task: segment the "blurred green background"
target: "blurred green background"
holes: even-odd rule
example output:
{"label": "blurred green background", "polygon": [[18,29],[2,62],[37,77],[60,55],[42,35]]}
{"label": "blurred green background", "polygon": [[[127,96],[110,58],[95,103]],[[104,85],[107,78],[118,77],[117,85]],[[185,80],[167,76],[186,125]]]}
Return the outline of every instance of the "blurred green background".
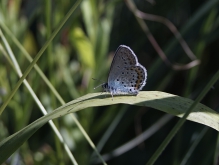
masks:
{"label": "blurred green background", "polygon": [[[147,83],[143,90],[162,91],[192,99],[196,97],[218,69],[219,56],[218,52],[219,42],[219,0],[179,0],[155,1],[137,0],[133,1],[129,0],[124,1],[118,0],[83,0],[51,43],[37,63],[40,68],[64,100],[68,102],[86,94],[101,91],[101,89],[92,89],[96,86],[107,80],[109,68],[115,51],[120,44],[128,45],[138,57],[140,63],[146,67],[148,71]],[[165,117],[165,113],[149,108],[124,105],[114,105],[110,106],[86,109],[79,111],[76,115],[79,121],[95,144],[99,146],[101,155],[110,156],[107,163],[111,165],[126,164],[142,165],[146,163],[179,119],[175,117],[162,124],[158,123],[160,118]],[[14,35],[33,58],[48,39],[66,14],[76,1],[72,0],[61,1],[55,0],[0,0],[0,27],[16,57],[21,70],[25,71],[30,63],[1,25],[4,24]],[[219,159],[217,149],[218,134],[215,130],[193,122],[187,121],[159,158],[155,164],[194,164],[205,165],[218,163]],[[39,130],[8,159],[4,164],[71,164],[68,156],[49,125],[47,124]],[[0,117],[0,141],[38,119],[42,114],[25,86],[22,84]],[[72,119],[68,115],[54,120],[54,121],[72,152],[78,164],[100,164],[98,159],[82,134]],[[142,12],[168,19],[178,30],[196,57],[201,63],[193,67],[177,70],[173,68],[160,58],[158,51],[149,40],[144,27],[148,27],[153,37],[165,54],[170,63],[179,66],[189,64],[191,60],[168,27],[162,23],[155,20],[140,19],[136,17],[129,7],[131,2]],[[2,39],[0,39],[0,106],[2,104],[19,79],[16,73],[7,57]],[[27,77],[27,80],[48,112],[62,105],[57,99],[36,71],[33,69]],[[129,149],[118,150],[118,155],[112,155],[113,151],[126,143],[127,148],[131,144],[127,143],[155,124],[159,129],[148,138]],[[217,83],[201,102],[207,106],[217,111],[219,106],[219,84]],[[97,78],[98,81],[91,80]]]}

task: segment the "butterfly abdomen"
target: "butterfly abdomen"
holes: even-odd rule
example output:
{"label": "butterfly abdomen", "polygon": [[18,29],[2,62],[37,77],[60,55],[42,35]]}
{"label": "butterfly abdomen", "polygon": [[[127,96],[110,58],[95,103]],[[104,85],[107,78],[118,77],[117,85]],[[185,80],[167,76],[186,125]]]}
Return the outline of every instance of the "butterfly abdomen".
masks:
{"label": "butterfly abdomen", "polygon": [[106,83],[102,85],[103,90],[106,92],[112,93],[110,94],[113,95],[136,95],[138,94],[138,90],[137,92],[134,88],[126,88],[116,87],[108,85],[108,83]]}

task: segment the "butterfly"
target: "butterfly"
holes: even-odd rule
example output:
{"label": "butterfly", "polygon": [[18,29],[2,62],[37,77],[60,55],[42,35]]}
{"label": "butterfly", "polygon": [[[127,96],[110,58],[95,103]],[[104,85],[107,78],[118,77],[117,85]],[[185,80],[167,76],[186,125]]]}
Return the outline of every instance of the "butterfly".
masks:
{"label": "butterfly", "polygon": [[123,45],[120,45],[117,49],[114,56],[110,69],[107,82],[103,84],[101,84],[102,87],[105,92],[109,92],[112,96],[117,95],[137,95],[140,90],[145,86],[147,77],[147,72],[146,68],[139,63],[137,57],[133,51],[127,46]]}

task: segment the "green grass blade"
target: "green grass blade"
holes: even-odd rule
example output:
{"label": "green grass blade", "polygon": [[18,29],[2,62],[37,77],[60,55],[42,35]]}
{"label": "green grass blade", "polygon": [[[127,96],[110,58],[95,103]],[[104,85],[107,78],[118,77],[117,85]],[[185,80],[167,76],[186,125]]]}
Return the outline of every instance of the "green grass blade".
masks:
{"label": "green grass blade", "polygon": [[[198,106],[200,101],[202,100],[209,90],[214,84],[218,79],[219,77],[219,71],[217,71],[213,77],[205,87],[193,103],[187,109],[181,120],[178,121],[178,122],[171,131],[161,144],[156,151],[152,156],[148,162],[147,165],[151,165],[154,164],[154,163],[162,152],[166,147],[175,135],[177,132],[181,127],[189,116],[190,116],[192,111]],[[218,130],[219,126],[218,119],[218,121],[216,121],[215,129]],[[205,122],[205,118],[204,119],[203,117],[202,122]]]}
{"label": "green grass blade", "polygon": [[[125,104],[142,106],[149,107],[180,117],[182,117],[189,108],[194,102],[192,100],[178,96],[162,92],[154,91],[144,91],[140,92],[138,96],[117,96],[112,99],[109,95],[106,99],[105,96],[98,93],[89,94],[81,97],[66,104],[60,107],[48,114],[40,118],[24,128],[16,133],[12,135],[0,142],[0,163],[2,163],[32,135],[41,127],[45,124],[50,120],[63,116],[67,114],[81,110],[90,107],[94,107],[110,105],[117,104]],[[198,103],[197,105],[189,115],[187,119],[195,122],[200,123],[215,129],[219,132],[219,114],[213,110],[202,104]]]}
{"label": "green grass blade", "polygon": [[[64,101],[57,91],[53,86],[45,75],[36,63],[34,66],[34,67],[41,77],[45,82],[56,97],[63,106],[65,103]],[[12,33],[5,24],[1,24],[2,29],[7,33],[15,44],[21,51],[30,62],[33,60],[31,57],[21,44]],[[99,157],[101,161],[102,159],[100,156],[100,155],[91,139],[86,132],[77,119],[74,115],[75,114],[71,114],[72,118],[75,122],[76,124],[79,128],[89,143],[90,145],[94,150]],[[65,148],[67,148],[66,146]],[[9,61],[10,63],[10,60]],[[13,64],[12,65],[13,67]]]}
{"label": "green grass blade", "polygon": [[[13,62],[12,66],[14,66],[17,73],[19,77],[22,77],[22,72],[18,63],[5,37],[0,28],[0,37],[2,40],[7,50],[8,54],[10,57],[12,62]],[[53,122],[54,121],[49,121],[49,123],[54,132],[60,141],[60,143],[62,143],[65,149],[67,154],[72,162],[72,164],[76,165],[78,164],[75,159],[66,143],[65,142],[62,136],[58,130],[58,129]],[[46,115],[47,113],[46,109],[44,107],[41,103],[39,99],[29,84],[25,78],[23,82],[26,87],[40,109],[43,114]]]}
{"label": "green grass blade", "polygon": [[205,127],[196,138],[189,149],[186,153],[186,154],[182,160],[183,161],[179,164],[181,165],[185,165],[187,164],[189,159],[194,152],[194,150],[195,150],[197,146],[203,138],[206,133],[207,133],[208,129],[209,128]]}
{"label": "green grass blade", "polygon": [[[1,115],[7,105],[16,92],[18,88],[19,88],[23,81],[29,73],[34,66],[45,50],[57,34],[63,26],[68,19],[78,6],[80,4],[81,0],[78,0],[72,7],[66,15],[63,20],[58,27],[52,34],[50,38],[47,41],[38,53],[34,59],[28,67],[23,74],[23,76],[21,77],[8,97],[0,108],[0,115]],[[2,24],[1,20],[0,22],[0,26]]]}

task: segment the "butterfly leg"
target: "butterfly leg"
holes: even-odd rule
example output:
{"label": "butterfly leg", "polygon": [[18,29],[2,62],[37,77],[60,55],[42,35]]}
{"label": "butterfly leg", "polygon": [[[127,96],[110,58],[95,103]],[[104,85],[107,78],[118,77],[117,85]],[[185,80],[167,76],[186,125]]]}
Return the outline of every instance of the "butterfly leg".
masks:
{"label": "butterfly leg", "polygon": [[112,102],[113,100],[113,92],[112,91],[110,92],[112,97]]}

